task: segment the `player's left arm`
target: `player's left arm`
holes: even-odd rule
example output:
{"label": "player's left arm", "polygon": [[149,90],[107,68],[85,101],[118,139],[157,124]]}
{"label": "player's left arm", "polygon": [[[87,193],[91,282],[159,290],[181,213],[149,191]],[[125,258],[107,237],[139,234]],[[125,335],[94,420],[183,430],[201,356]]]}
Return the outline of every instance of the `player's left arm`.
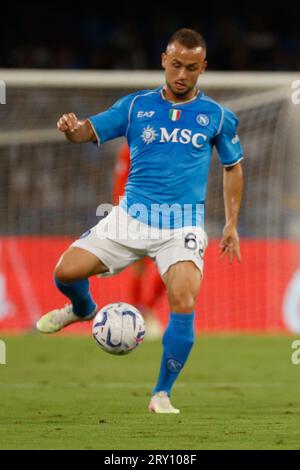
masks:
{"label": "player's left arm", "polygon": [[243,189],[243,173],[241,163],[240,163],[243,158],[243,152],[237,132],[238,123],[238,119],[235,114],[228,109],[224,108],[224,113],[221,128],[215,142],[223,168],[223,191],[225,211],[225,220],[226,220],[220,245],[220,253],[221,257],[228,255],[231,264],[236,257],[239,262],[241,261],[240,243],[237,229],[239,213],[242,199]]}
{"label": "player's left arm", "polygon": [[223,235],[220,244],[220,252],[221,258],[229,254],[230,263],[233,263],[235,256],[240,263],[241,259],[240,243],[237,229],[239,212],[241,204],[243,191],[243,173],[241,164],[237,163],[236,165],[223,168],[223,189],[226,223],[223,231]]}

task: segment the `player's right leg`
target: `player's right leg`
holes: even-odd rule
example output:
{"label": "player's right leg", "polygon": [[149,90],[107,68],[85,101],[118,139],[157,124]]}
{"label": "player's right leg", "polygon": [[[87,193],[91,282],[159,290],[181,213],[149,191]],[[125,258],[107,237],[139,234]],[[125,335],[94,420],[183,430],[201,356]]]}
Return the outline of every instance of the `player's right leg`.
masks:
{"label": "player's right leg", "polygon": [[[138,247],[132,248],[132,241],[129,235],[124,239],[118,236],[119,223],[124,224],[127,220],[127,214],[122,212],[118,208],[114,208],[108,216],[100,221],[96,226],[86,232],[77,240],[72,245],[65,253],[59,261],[55,271],[55,282],[58,289],[70,300],[71,304],[61,309],[54,310],[43,316],[37,323],[38,330],[44,333],[53,333],[76,321],[90,320],[96,313],[97,307],[90,294],[88,278],[93,275],[110,276],[118,273],[142,257],[146,255],[146,250]],[[140,241],[134,241],[135,246]]]}
{"label": "player's right leg", "polygon": [[89,320],[93,318],[97,311],[97,307],[90,294],[88,278],[93,275],[106,273],[108,269],[104,263],[94,254],[82,248],[71,246],[63,255],[60,259],[55,269],[54,276],[55,283],[57,287],[70,301],[65,307],[53,310],[42,317],[37,323],[37,329],[43,333],[54,333],[75,322]]}

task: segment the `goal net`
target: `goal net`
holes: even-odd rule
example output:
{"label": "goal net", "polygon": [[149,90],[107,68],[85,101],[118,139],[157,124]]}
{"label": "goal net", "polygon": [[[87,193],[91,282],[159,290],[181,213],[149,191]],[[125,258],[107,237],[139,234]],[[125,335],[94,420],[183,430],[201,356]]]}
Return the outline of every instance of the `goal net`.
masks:
{"label": "goal net", "polygon": [[[81,72],[6,71],[2,70],[0,77],[6,84],[6,104],[0,104],[0,330],[30,329],[41,314],[64,303],[64,299],[53,287],[52,273],[57,260],[70,243],[98,221],[96,210],[100,203],[111,203],[116,156],[124,140],[118,139],[98,147],[92,144],[75,145],[68,142],[56,129],[56,121],[63,113],[72,112],[83,118],[104,110],[120,97],[139,89],[154,88],[163,83],[163,74],[155,72]],[[218,247],[224,224],[224,208],[222,196],[222,167],[215,155],[212,162],[207,199],[206,230],[210,240],[205,259],[205,274],[197,306],[197,329],[204,331],[300,331],[300,273],[300,141],[299,136],[300,106],[292,103],[292,82],[297,78],[293,74],[207,73],[198,83],[205,93],[233,110],[240,119],[239,132],[245,155],[243,166],[245,177],[245,190],[239,224],[243,260],[241,264],[230,266],[227,260],[219,260]],[[99,305],[120,300],[138,303],[154,313],[163,324],[168,318],[168,305],[165,293],[157,278],[156,267],[148,262],[141,271],[139,279],[134,267],[112,278],[92,280],[92,289]]]}

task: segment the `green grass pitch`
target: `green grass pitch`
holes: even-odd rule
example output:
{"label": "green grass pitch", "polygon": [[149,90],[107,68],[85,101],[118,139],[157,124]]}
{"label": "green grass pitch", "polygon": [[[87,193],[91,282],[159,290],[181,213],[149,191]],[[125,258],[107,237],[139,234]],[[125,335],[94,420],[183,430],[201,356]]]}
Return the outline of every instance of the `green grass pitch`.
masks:
{"label": "green grass pitch", "polygon": [[108,450],[139,449],[149,450],[158,449],[176,450],[187,449],[300,449],[300,366],[291,365],[292,337],[257,336],[211,336],[198,338],[189,360],[174,389],[172,399],[175,406],[181,409],[181,415],[156,415],[148,413],[147,408],[151,390],[156,378],[160,360],[161,349],[160,342],[145,342],[134,352],[126,357],[111,356],[103,352],[90,337],[57,336],[51,337],[29,335],[20,337],[4,337],[7,348],[7,365],[0,365],[0,449],[104,449]]}

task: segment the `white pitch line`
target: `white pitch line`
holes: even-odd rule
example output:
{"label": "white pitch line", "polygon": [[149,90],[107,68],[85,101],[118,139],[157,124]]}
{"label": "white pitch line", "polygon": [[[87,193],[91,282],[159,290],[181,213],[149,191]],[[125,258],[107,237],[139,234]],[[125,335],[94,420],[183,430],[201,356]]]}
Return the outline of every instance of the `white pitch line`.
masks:
{"label": "white pitch line", "polygon": [[[133,389],[140,388],[149,388],[153,387],[153,383],[134,383],[134,384],[122,382],[114,382],[102,383],[91,383],[87,384],[75,383],[55,384],[51,383],[47,384],[31,383],[0,383],[0,389],[23,389],[60,388],[78,388],[97,389],[110,388],[108,389],[119,388]],[[205,389],[237,389],[241,388],[246,389],[282,388],[280,387],[287,388],[290,384],[294,387],[300,387],[300,383],[295,383],[289,384],[285,382],[269,383],[213,383],[193,382],[187,383],[183,382],[176,385],[177,388],[194,387]]]}

